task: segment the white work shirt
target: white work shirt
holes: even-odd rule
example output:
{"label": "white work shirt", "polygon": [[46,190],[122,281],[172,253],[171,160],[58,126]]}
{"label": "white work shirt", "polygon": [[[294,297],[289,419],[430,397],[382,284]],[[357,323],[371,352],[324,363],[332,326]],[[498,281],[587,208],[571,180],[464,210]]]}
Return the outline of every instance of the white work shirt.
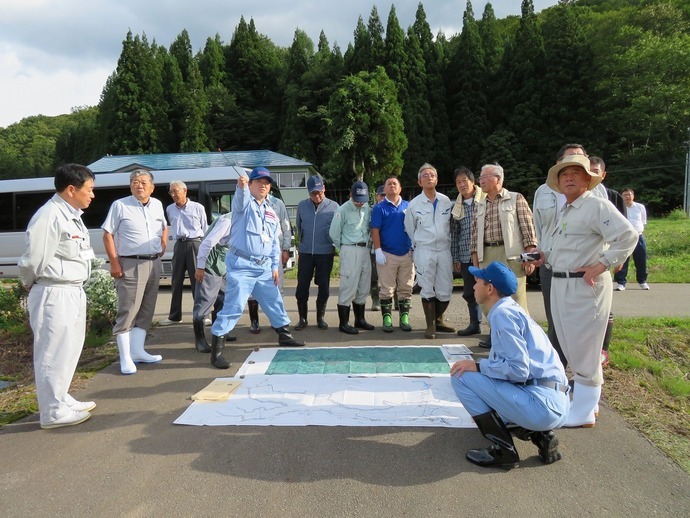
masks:
{"label": "white work shirt", "polygon": [[161,202],[157,199],[151,197],[145,206],[132,195],[114,202],[111,206],[105,221],[101,228],[113,235],[116,253],[120,256],[147,255],[161,254],[162,250],[161,238],[166,226],[166,222]]}
{"label": "white work shirt", "polygon": [[220,217],[216,221],[211,230],[201,243],[198,249],[196,267],[199,269],[205,269],[209,253],[216,245],[227,246],[230,238],[231,224],[231,218],[225,215]]}
{"label": "white work shirt", "polygon": [[423,192],[410,202],[406,212],[404,222],[405,230],[411,240],[413,248],[424,248],[429,250],[442,251],[450,250],[450,220],[453,204],[447,196],[437,192],[434,201],[430,200]]}
{"label": "white work shirt", "polygon": [[90,243],[89,233],[81,219],[82,209],[75,209],[56,194],[38,210],[30,220],[26,233],[26,250],[18,262],[20,276],[24,286],[29,287],[36,283],[48,285],[57,284],[72,284],[81,286],[89,279],[91,268],[91,260],[94,256]]}
{"label": "white work shirt", "polygon": [[553,271],[562,272],[574,272],[580,268],[590,266],[600,262],[608,267],[613,267],[623,262],[631,254],[637,243],[638,235],[630,223],[609,201],[598,197],[587,191],[572,203],[563,207],[560,219],[551,237],[551,251],[547,253],[547,262]]}

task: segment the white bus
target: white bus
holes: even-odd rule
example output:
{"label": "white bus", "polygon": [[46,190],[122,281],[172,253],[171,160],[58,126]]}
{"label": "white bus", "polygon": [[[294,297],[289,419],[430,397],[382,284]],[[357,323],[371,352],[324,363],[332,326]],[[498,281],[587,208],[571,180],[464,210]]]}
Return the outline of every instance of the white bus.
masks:
{"label": "white bus", "polygon": [[[53,177],[16,179],[0,181],[0,278],[18,277],[18,260],[25,250],[25,231],[32,216],[55,192]],[[159,199],[165,207],[173,202],[168,193],[169,182],[180,179],[187,185],[189,198],[202,204],[205,208],[209,223],[220,215],[230,212],[232,197],[240,174],[248,174],[250,170],[237,166],[171,170],[150,170],[154,177],[155,189],[152,196]],[[130,172],[118,173],[101,173],[95,175],[95,198],[84,212],[83,219],[89,230],[92,246],[97,257],[108,260],[103,246],[101,226],[113,201],[131,195],[129,183]],[[173,247],[171,243],[162,259],[162,277],[170,277]],[[296,259],[296,247],[290,249],[290,257],[286,269],[294,268]],[[282,199],[279,189],[275,186],[272,194]]]}

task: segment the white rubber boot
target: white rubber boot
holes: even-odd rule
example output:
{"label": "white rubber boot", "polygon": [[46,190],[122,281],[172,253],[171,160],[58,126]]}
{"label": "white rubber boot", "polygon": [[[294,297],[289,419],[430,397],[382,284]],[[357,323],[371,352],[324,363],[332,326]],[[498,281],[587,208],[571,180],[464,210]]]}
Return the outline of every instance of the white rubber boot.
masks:
{"label": "white rubber boot", "polygon": [[146,330],[134,327],[130,332],[131,334],[131,354],[132,360],[136,363],[156,363],[162,360],[162,355],[152,355],[145,351],[144,344],[146,337]]}
{"label": "white rubber boot", "polygon": [[120,365],[121,373],[127,375],[136,373],[137,370],[130,353],[130,332],[126,332],[116,336],[120,359]]}
{"label": "white rubber boot", "polygon": [[569,413],[563,427],[579,427],[590,428],[595,425],[595,409],[598,405],[601,393],[601,386],[591,386],[582,384],[575,382],[574,386],[574,390]]}

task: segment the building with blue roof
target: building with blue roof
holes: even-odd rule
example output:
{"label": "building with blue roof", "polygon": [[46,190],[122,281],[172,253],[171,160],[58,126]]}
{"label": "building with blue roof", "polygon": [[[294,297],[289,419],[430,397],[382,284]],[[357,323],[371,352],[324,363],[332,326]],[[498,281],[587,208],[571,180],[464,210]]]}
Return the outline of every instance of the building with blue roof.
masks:
{"label": "building with blue roof", "polygon": [[95,173],[111,173],[128,172],[138,168],[143,168],[153,171],[183,170],[230,166],[237,166],[251,169],[261,166],[268,168],[279,186],[284,201],[293,220],[297,204],[308,196],[305,186],[307,178],[317,172],[311,163],[268,150],[185,153],[172,153],[105,156],[87,166]]}

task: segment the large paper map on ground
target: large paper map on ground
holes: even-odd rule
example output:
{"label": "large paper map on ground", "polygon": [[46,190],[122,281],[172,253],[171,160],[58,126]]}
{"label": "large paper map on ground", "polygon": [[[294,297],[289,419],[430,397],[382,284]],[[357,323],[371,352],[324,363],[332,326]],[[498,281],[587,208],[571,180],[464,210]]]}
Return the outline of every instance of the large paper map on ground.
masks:
{"label": "large paper map on ground", "polygon": [[251,353],[234,378],[220,378],[241,382],[230,398],[221,402],[195,402],[176,420],[175,424],[219,426],[228,425],[273,426],[403,426],[426,427],[475,427],[472,419],[460,403],[450,385],[449,364],[469,350],[438,347],[358,347],[341,348],[265,349]]}

